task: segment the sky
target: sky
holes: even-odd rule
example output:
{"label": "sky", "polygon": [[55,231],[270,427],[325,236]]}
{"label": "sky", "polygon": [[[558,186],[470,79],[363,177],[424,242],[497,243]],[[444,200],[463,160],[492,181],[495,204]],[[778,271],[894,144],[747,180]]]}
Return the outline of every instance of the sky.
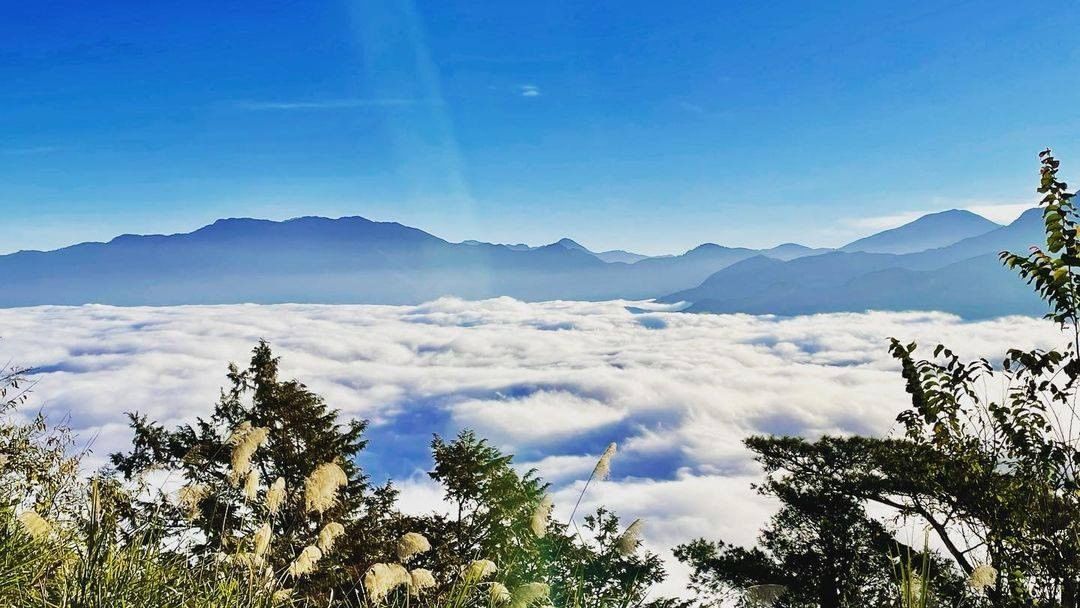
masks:
{"label": "sky", "polygon": [[853,3],[596,0],[535,2],[368,0],[111,2],[41,1],[6,4],[0,37],[0,252],[50,248],[127,233],[184,233],[223,217],[362,216],[414,225],[446,239],[540,244],[568,236],[594,249],[624,248],[651,254],[681,252],[703,242],[762,247],[789,241],[831,247],[930,211],[967,207],[1006,222],[1035,200],[1038,151],[1050,145],[1063,160],[1065,177],[1079,165],[1080,13],[1071,2],[871,1]]}

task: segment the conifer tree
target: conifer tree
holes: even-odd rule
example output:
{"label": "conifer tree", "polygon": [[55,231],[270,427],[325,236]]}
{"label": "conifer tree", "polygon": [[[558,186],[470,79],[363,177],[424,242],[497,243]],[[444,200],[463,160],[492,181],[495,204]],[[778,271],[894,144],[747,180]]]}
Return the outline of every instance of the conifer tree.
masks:
{"label": "conifer tree", "polygon": [[[369,563],[390,554],[392,543],[395,492],[389,484],[374,488],[355,460],[365,446],[366,421],[339,422],[338,412],[299,381],[279,379],[279,360],[264,340],[255,347],[249,364],[244,370],[229,364],[227,389],[223,389],[210,417],[169,430],[139,414],[129,414],[134,436],[132,452],[111,455],[114,468],[128,479],[152,469],[165,469],[181,476],[184,484],[177,496],[160,496],[142,510],[168,513],[173,530],[194,529],[201,533],[196,551],[202,554],[224,554],[226,559],[247,559],[254,554],[265,560],[275,572],[289,572],[296,585],[309,594],[319,594],[339,587],[339,593],[350,593]],[[297,561],[313,545],[321,556],[311,564]]]}

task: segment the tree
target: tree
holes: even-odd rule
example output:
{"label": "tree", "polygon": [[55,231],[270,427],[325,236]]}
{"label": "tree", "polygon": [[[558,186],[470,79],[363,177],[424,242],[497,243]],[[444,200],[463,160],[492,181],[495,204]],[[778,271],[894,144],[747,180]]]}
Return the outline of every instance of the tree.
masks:
{"label": "tree", "polygon": [[0,367],[0,412],[7,412],[25,401],[29,395],[29,390],[27,386],[27,381],[24,375],[26,370],[8,363]]}
{"label": "tree", "polygon": [[[140,415],[129,414],[134,436],[132,452],[113,454],[111,460],[117,471],[128,478],[158,467],[179,472],[185,483],[177,502],[161,496],[141,509],[143,514],[166,512],[174,532],[194,527],[199,533],[194,551],[205,556],[221,552],[235,557],[258,553],[276,571],[285,571],[309,545],[322,545],[319,535],[329,523],[340,524],[332,551],[323,546],[316,571],[297,580],[298,588],[314,596],[335,588],[339,594],[351,594],[367,566],[392,554],[395,492],[389,484],[375,488],[354,460],[366,445],[364,420],[339,424],[337,412],[299,381],[278,379],[279,362],[265,341],[255,346],[249,366],[242,370],[230,363],[228,370],[229,389],[223,390],[211,416],[170,431]],[[258,534],[265,524],[269,530],[269,549],[260,550]]]}
{"label": "tree", "polygon": [[447,516],[431,516],[414,524],[432,540],[433,551],[420,557],[420,565],[452,572],[475,559],[491,559],[499,568],[496,579],[511,590],[533,581],[549,584],[552,605],[584,608],[654,606],[676,606],[676,602],[664,599],[648,601],[649,589],[666,577],[660,557],[640,549],[636,536],[640,523],[629,531],[621,529],[619,519],[604,508],[586,517],[580,533],[570,524],[551,520],[551,504],[544,494],[549,487],[531,470],[520,473],[513,467],[513,458],[466,429],[449,442],[437,436],[431,441],[434,466],[429,475],[444,488],[444,499],[452,508]]}
{"label": "tree", "polygon": [[897,450],[897,441],[862,437],[844,438],[825,437],[814,443],[801,438],[754,436],[745,441],[766,471],[766,480],[758,489],[781,500],[781,508],[760,535],[758,546],[751,549],[699,540],[675,549],[678,558],[692,566],[694,587],[702,594],[746,599],[748,589],[763,585],[780,585],[786,589],[778,606],[835,608],[869,605],[888,606],[895,599],[896,557],[913,557],[917,571],[928,558],[938,601],[952,602],[963,596],[961,581],[952,564],[896,541],[883,521],[871,517],[865,509],[868,501],[898,509],[908,480],[920,478],[926,469],[909,451]]}
{"label": "tree", "polygon": [[766,472],[766,480],[758,489],[781,500],[781,507],[760,535],[758,545],[752,549],[700,540],[676,548],[676,556],[691,566],[693,586],[701,595],[740,601],[752,606],[753,589],[763,586],[781,586],[785,590],[776,606],[837,608],[870,605],[889,606],[895,598],[896,569],[893,560],[900,556],[912,556],[918,565],[930,558],[938,595],[952,600],[962,595],[952,566],[896,541],[884,523],[866,514],[867,496],[859,483],[874,476],[861,477],[868,454],[881,440],[857,438],[851,441],[826,437],[815,443],[792,437],[750,437],[745,443],[756,453]]}
{"label": "tree", "polygon": [[662,560],[656,554],[641,549],[638,537],[641,522],[632,523],[624,529],[616,515],[601,506],[593,513],[586,516],[580,534],[573,529],[573,525],[560,523],[552,525],[544,544],[545,561],[550,564],[548,577],[552,582],[554,605],[588,608],[605,608],[611,606],[663,608],[672,608],[686,605],[672,598],[651,598],[650,593],[653,586],[665,580],[666,574]]}
{"label": "tree", "polygon": [[445,542],[441,543],[444,563],[461,564],[476,559],[491,559],[502,569],[501,578],[508,587],[541,579],[538,538],[531,528],[531,519],[544,496],[547,487],[532,469],[520,475],[512,466],[513,456],[506,455],[470,430],[465,430],[449,443],[436,435],[431,444],[434,467],[429,476],[444,487],[444,499],[454,507],[439,534]]}
{"label": "tree", "polygon": [[14,410],[29,399],[30,385],[25,376],[28,370],[9,364],[0,366],[0,510],[19,507],[32,508],[44,515],[59,515],[83,489],[78,474],[79,456],[71,453],[74,441],[69,428],[62,424],[50,427],[45,414],[39,411],[27,423],[11,416]]}

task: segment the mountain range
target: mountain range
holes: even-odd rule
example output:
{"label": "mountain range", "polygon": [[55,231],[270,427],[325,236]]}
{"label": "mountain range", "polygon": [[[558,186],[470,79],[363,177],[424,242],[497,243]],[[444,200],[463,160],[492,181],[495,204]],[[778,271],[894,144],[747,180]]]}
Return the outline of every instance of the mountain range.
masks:
{"label": "mountain range", "polygon": [[[1043,314],[1046,307],[1015,274],[1002,266],[997,256],[1002,251],[1023,252],[1044,239],[1041,210],[1031,208],[1013,222],[944,246],[912,253],[875,253],[841,250],[785,262],[759,257],[731,265],[715,273],[696,287],[663,296],[661,302],[690,302],[687,310],[697,312],[739,312],[782,315],[840,311],[887,310],[942,310],[974,319],[1011,314]],[[907,250],[906,244],[898,241],[896,251]]]}
{"label": "mountain range", "polygon": [[970,212],[954,210],[924,216],[903,226],[863,238],[836,249],[816,249],[789,242],[766,250],[704,244],[679,255],[653,257],[622,250],[595,252],[568,238],[540,247],[468,241],[452,243],[421,230],[391,222],[376,222],[360,217],[304,217],[280,222],[245,218],[224,219],[189,233],[166,235],[123,235],[104,243],[84,243],[52,251],[26,251],[0,256],[0,270],[9,288],[0,293],[0,306],[101,303],[120,305],[156,305],[283,302],[409,304],[449,295],[467,298],[509,296],[525,300],[655,299],[684,305],[688,311],[799,314],[834,311],[937,309],[972,317],[1042,312],[1039,300],[997,262],[996,254],[1003,249],[1019,251],[1042,241],[1041,213],[1032,209],[1005,227]]}

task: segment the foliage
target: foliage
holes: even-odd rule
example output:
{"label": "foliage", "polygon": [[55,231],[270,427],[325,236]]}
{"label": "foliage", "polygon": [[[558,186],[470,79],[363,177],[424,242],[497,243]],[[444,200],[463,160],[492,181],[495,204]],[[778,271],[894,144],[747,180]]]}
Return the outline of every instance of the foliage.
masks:
{"label": "foliage", "polygon": [[0,510],[12,511],[18,508],[32,508],[48,516],[66,515],[67,508],[76,502],[74,497],[83,490],[78,477],[79,457],[70,453],[74,443],[69,429],[63,425],[50,425],[44,414],[39,412],[26,422],[21,420],[15,407],[25,402],[29,394],[23,370],[9,366],[0,368]]}
{"label": "foliage", "polygon": [[930,554],[914,552],[908,547],[898,546],[885,523],[868,516],[865,505],[870,492],[876,490],[883,470],[867,468],[874,455],[890,453],[889,441],[862,438],[840,439],[826,437],[817,442],[787,437],[751,437],[746,444],[757,453],[768,477],[758,489],[780,499],[781,508],[762,532],[758,546],[750,549],[701,539],[676,548],[676,557],[691,565],[694,588],[704,597],[724,598],[752,606],[753,589],[762,585],[780,585],[786,590],[775,605],[786,607],[855,607],[870,604],[888,606],[895,596],[894,569],[891,557],[910,552],[916,562],[932,567],[939,593],[953,600],[963,592],[952,566]]}
{"label": "foliage", "polygon": [[557,605],[585,608],[647,606],[657,608],[681,605],[678,601],[671,598],[650,598],[650,591],[654,585],[663,581],[666,575],[661,559],[654,553],[640,549],[640,541],[634,538],[629,526],[624,529],[616,515],[602,507],[586,517],[580,533],[571,532],[573,525],[555,524],[545,539],[544,547],[545,563],[551,564],[549,577],[552,581],[552,596]]}
{"label": "foliage", "polygon": [[512,586],[535,580],[541,575],[539,538],[530,528],[531,515],[538,507],[547,488],[531,470],[520,476],[512,467],[512,457],[504,454],[471,431],[465,430],[449,443],[436,435],[431,444],[434,466],[429,476],[443,487],[445,500],[453,507],[450,516],[441,519],[441,529],[436,534],[446,542],[438,543],[444,554],[437,556],[443,564],[462,564],[475,559],[489,559],[500,565],[503,583]]}
{"label": "foliage", "polygon": [[[250,551],[254,534],[264,523],[270,526],[272,543],[263,557],[275,571],[283,570],[315,541],[324,525],[334,521],[346,527],[332,552],[327,552],[316,574],[304,578],[299,584],[310,593],[327,593],[336,587],[339,594],[352,592],[360,575],[372,563],[386,559],[392,553],[394,540],[386,520],[396,516],[390,508],[396,495],[389,486],[373,488],[354,460],[367,443],[363,438],[366,422],[354,421],[339,425],[337,412],[299,381],[278,379],[278,362],[265,342],[258,343],[246,370],[230,364],[228,374],[231,387],[223,391],[211,417],[169,431],[137,414],[129,415],[135,436],[131,453],[112,455],[113,464],[127,479],[149,470],[162,469],[178,473],[187,488],[198,488],[193,514],[163,495],[141,507],[141,513],[164,517],[170,532],[182,532],[194,527],[198,532],[194,553],[207,557],[221,551],[228,553]],[[327,509],[313,512],[306,502],[305,485],[318,467],[330,463],[339,466],[348,480]],[[265,438],[250,455],[250,464],[237,471],[238,429],[265,429]],[[285,494],[282,506],[275,513],[265,500],[270,488],[279,478],[284,481]],[[256,475],[257,496],[248,496],[250,472]]]}

